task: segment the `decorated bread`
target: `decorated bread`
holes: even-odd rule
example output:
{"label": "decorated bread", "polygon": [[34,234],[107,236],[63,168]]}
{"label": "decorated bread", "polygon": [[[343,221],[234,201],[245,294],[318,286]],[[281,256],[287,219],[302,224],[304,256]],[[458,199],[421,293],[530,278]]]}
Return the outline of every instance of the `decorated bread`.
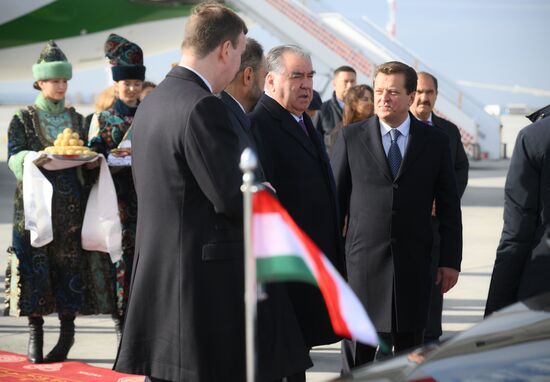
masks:
{"label": "decorated bread", "polygon": [[44,150],[46,153],[60,155],[94,156],[98,154],[84,145],[84,141],[80,139],[79,134],[75,132],[70,128],[65,128],[62,133],[58,134],[57,138],[54,142],[54,146],[46,147]]}

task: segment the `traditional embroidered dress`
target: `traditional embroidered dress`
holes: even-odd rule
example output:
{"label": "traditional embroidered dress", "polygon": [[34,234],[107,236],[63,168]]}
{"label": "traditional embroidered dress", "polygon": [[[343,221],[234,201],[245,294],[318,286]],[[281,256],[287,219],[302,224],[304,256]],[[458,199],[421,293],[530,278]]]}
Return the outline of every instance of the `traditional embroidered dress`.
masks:
{"label": "traditional embroidered dress", "polygon": [[[132,269],[135,244],[135,238],[137,218],[137,197],[134,186],[131,167],[120,167],[112,169],[112,176],[116,189],[120,216],[122,227],[122,248],[123,252],[122,259],[115,264],[116,282],[115,290],[116,296],[116,303],[119,317],[123,316],[126,306]],[[122,100],[117,100],[112,108],[95,114],[90,125],[89,145],[94,150],[107,156],[112,149],[117,148],[129,131],[135,113],[137,108],[128,106]]]}
{"label": "traditional embroidered dress", "polygon": [[112,313],[114,306],[108,296],[112,293],[113,285],[109,255],[83,251],[81,247],[81,231],[87,196],[91,183],[84,180],[89,174],[80,167],[56,171],[40,170],[53,185],[52,210],[53,241],[45,246],[37,248],[30,246],[30,232],[23,227],[25,223],[22,190],[23,159],[28,151],[39,151],[52,144],[58,134],[68,127],[82,136],[82,116],[75,112],[74,108],[64,108],[64,100],[56,103],[44,98],[40,93],[34,105],[18,111],[11,121],[8,132],[8,147],[9,165],[18,180],[16,185],[12,246],[8,251],[8,270],[6,280],[6,313],[14,315],[46,315],[57,311],[61,315]]}

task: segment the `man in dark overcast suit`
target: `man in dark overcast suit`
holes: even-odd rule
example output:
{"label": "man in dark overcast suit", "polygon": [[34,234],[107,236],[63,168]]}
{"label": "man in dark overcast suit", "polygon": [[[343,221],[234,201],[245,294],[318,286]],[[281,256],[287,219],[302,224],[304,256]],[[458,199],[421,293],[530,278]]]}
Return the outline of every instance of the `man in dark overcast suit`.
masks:
{"label": "man in dark overcast suit", "polygon": [[[241,135],[241,151],[248,147],[253,149],[257,153],[256,146],[252,135],[249,117],[245,114],[252,111],[252,110],[262,95],[265,81],[266,71],[265,59],[262,46],[255,40],[247,37],[246,48],[241,57],[241,63],[239,71],[231,83],[220,93],[220,97],[227,108],[231,124],[234,126],[237,133]],[[256,173],[256,181],[261,182],[266,181],[260,161],[258,161],[258,167]]]}
{"label": "man in dark overcast suit", "polygon": [[[310,55],[301,48],[293,45],[284,45],[273,48],[267,55],[267,71],[265,93],[260,99],[251,115],[253,132],[258,144],[260,160],[263,166],[267,180],[272,184],[280,201],[299,226],[304,230],[333,263],[337,268],[341,263],[341,246],[337,218],[338,214],[333,176],[320,134],[315,130],[309,117],[305,112],[312,98],[313,71]],[[336,342],[340,339],[333,332],[326,307],[318,288],[302,283],[288,283],[289,291],[306,343],[309,347]],[[305,380],[305,372],[290,380]]]}
{"label": "man in dark overcast suit", "polygon": [[[234,78],[240,66],[241,55],[245,48],[247,27],[241,18],[223,4],[201,3],[194,8],[187,21],[180,63],[170,71],[166,78],[140,105],[133,123],[133,171],[139,206],[133,278],[124,329],[114,368],[119,371],[145,375],[152,381],[180,381],[199,382],[242,381],[246,379],[245,364],[243,226],[242,174],[239,168],[241,137],[230,123],[225,104],[214,94],[222,91]],[[271,382],[293,372],[283,365],[277,370],[259,370],[259,380]],[[310,362],[304,344],[302,352],[291,353],[286,349],[272,357],[295,357],[304,369]],[[270,371],[283,374],[270,375]]]}
{"label": "man in dark overcast suit", "polygon": [[[504,215],[504,223],[494,265],[485,311],[485,316],[516,302],[550,290],[550,252],[548,246],[548,232],[550,221],[550,129],[549,104],[544,111],[539,111],[532,114],[536,121],[519,132],[511,160],[505,185]],[[536,120],[537,116],[544,118]]]}
{"label": "man in dark overcast suit", "polygon": [[[285,286],[280,283],[271,283],[264,286],[266,298],[258,302],[257,315],[258,361],[263,374],[271,376],[270,382],[275,381],[274,376],[285,377],[294,373],[280,374],[290,370],[296,371],[302,370],[311,365],[308,359],[305,364],[303,355],[308,354],[300,328]],[[251,130],[249,117],[244,113],[252,110],[263,93],[266,74],[266,65],[262,46],[255,40],[247,37],[246,48],[241,57],[241,63],[239,71],[233,80],[219,96],[227,107],[230,123],[240,137],[240,152],[248,147],[257,152]],[[261,182],[271,187],[266,181],[265,175],[260,160],[255,174],[257,182]]]}
{"label": "man in dark overcast suit", "polygon": [[[457,283],[462,253],[462,233],[460,203],[446,134],[436,129],[429,129],[408,112],[414,99],[417,82],[416,72],[409,66],[395,61],[379,65],[375,76],[374,85],[376,116],[350,125],[341,131],[336,141],[331,159],[337,187],[340,209],[349,215],[346,243],[346,258],[348,282],[365,307],[381,337],[398,352],[422,344],[427,318],[431,287],[430,263],[432,242],[431,214],[434,198],[438,207],[437,214],[440,220],[441,254],[438,272],[443,292],[450,290]],[[349,367],[358,366],[373,360],[376,349],[357,343],[350,348],[342,348]]]}
{"label": "man in dark overcast suit", "polygon": [[[444,132],[448,136],[451,153],[451,158],[457,183],[459,196],[462,197],[467,185],[469,164],[461,139],[460,131],[456,125],[449,121],[436,115],[433,111],[437,97],[438,91],[438,83],[436,78],[432,74],[425,72],[419,72],[417,86],[416,95],[410,110],[417,119]],[[432,229],[434,237],[432,249],[432,275],[434,282],[431,293],[429,314],[424,339],[425,343],[437,341],[442,334],[442,321],[443,295],[441,292],[441,285],[437,284],[437,271],[439,264],[439,256],[440,252],[439,241],[439,221],[436,215],[436,208],[435,203],[432,212]]]}

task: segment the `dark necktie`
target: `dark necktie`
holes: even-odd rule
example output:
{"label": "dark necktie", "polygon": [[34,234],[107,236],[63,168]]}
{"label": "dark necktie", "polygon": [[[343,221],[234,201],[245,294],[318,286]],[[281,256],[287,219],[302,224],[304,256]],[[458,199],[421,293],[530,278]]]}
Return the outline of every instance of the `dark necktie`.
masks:
{"label": "dark necktie", "polygon": [[402,155],[399,148],[397,141],[401,134],[399,130],[393,128],[390,130],[391,142],[390,147],[388,153],[388,159],[391,171],[393,178],[395,178],[399,170],[402,159]]}
{"label": "dark necktie", "polygon": [[307,128],[303,119],[304,118],[300,118],[298,122],[302,129],[306,135],[307,136],[309,137],[309,132],[308,134]]}

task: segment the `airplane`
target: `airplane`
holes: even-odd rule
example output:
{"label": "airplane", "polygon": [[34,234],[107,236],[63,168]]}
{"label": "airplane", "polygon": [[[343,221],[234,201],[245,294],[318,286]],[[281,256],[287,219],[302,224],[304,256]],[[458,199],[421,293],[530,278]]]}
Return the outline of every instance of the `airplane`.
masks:
{"label": "airplane", "polygon": [[0,6],[0,83],[30,79],[32,75],[31,69],[46,41],[54,39],[67,56],[75,71],[100,67],[106,63],[103,51],[103,45],[109,33],[117,33],[139,44],[147,55],[165,53],[180,45],[183,38],[183,27],[193,5],[200,1],[180,0],[96,0],[92,1],[70,0],[2,0]]}

